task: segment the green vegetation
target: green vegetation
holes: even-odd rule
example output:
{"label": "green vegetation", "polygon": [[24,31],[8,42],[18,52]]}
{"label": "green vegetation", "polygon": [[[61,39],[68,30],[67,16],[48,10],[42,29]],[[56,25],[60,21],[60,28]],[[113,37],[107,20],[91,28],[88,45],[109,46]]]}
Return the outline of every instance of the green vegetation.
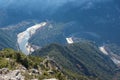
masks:
{"label": "green vegetation", "polygon": [[116,65],[113,63],[111,59],[103,54],[101,54],[101,53],[97,47],[93,43],[89,42],[85,41],[87,42],[81,41],[80,43],[70,44],[72,45],[67,45],[63,46],[58,44],[52,44],[45,47],[40,50],[35,51],[33,54],[34,55],[36,55],[42,57],[49,56],[54,58],[54,59],[58,64],[58,65],[62,67],[64,73],[66,74],[73,79],[73,80],[77,78],[78,79],[80,79],[80,77],[88,76],[85,80],[92,78],[95,78],[91,80],[111,80],[114,74],[114,69],[116,69]]}
{"label": "green vegetation", "polygon": [[[49,61],[49,58],[47,62],[45,57],[41,58],[41,57],[30,56],[32,55],[28,56],[27,56],[21,53],[22,52],[15,51],[11,49],[5,49],[1,51],[0,52],[0,69],[3,68],[9,68],[10,70],[14,70],[19,68],[21,65],[25,67],[28,70],[25,72],[21,74],[25,76],[25,80],[28,80],[36,78],[40,80],[50,78],[56,78],[60,80],[66,80],[70,79],[71,80],[75,80],[77,78],[80,80],[98,80],[94,78],[96,77],[88,77],[84,75],[85,76],[81,75],[80,75],[74,72],[73,74],[72,72],[68,67],[68,71],[65,67],[65,69],[61,68],[60,69],[61,65],[58,65],[55,60],[55,62],[53,61]],[[32,69],[36,69],[42,73],[39,75],[34,74],[30,75],[29,76],[29,71]],[[52,69],[51,69],[50,70],[50,66],[52,66]],[[64,65],[63,63],[62,67]],[[58,63],[60,62],[59,60]],[[52,70],[52,72],[50,71]]]}
{"label": "green vegetation", "polygon": [[7,66],[8,62],[6,59],[2,58],[0,58],[0,68],[7,67],[8,65]]}
{"label": "green vegetation", "polygon": [[[1,51],[0,52],[0,69],[3,68],[9,68],[10,70],[14,70],[19,68],[20,66],[24,66],[27,70],[26,72],[22,73],[25,77],[25,80],[28,80],[36,78],[40,80],[50,78],[56,78],[60,80],[69,80],[67,79],[73,80],[77,80],[75,79],[82,80],[112,80],[114,76],[115,75],[116,75],[115,78],[119,72],[116,73],[114,72],[117,67],[116,66],[111,60],[110,58],[100,52],[97,47],[93,43],[86,41],[81,41],[81,42],[68,45],[64,45],[55,44],[55,43],[42,48],[42,49],[36,51],[31,55],[27,56],[21,53],[22,52],[15,51],[11,49],[5,49]],[[35,69],[39,71],[40,71],[41,74],[32,74],[30,75],[29,73],[31,69]]]}
{"label": "green vegetation", "polygon": [[[37,57],[27,56],[23,54],[20,52],[15,51],[11,49],[5,49],[1,51],[0,52],[0,59],[1,63],[0,64],[1,66],[0,67],[2,68],[6,66],[6,67],[11,66],[12,68],[16,68],[16,66],[18,65],[14,66],[10,63],[12,62],[16,63],[14,64],[21,64],[25,67],[29,69],[30,68],[35,67],[33,68],[38,68],[35,66],[39,65],[39,64],[42,60],[42,58]],[[6,62],[7,65],[5,65]]]}
{"label": "green vegetation", "polygon": [[[26,68],[25,72],[21,72],[23,73],[21,74],[25,76],[25,80],[30,80],[36,78],[40,80],[48,78],[56,78],[60,80],[63,79],[61,80],[66,80],[66,76],[59,70],[58,70],[55,68],[58,67],[53,65],[56,64],[48,60],[49,61],[45,61],[46,59],[47,58],[43,58],[32,56],[27,56],[21,53],[22,52],[15,51],[11,49],[5,49],[1,51],[0,52],[0,69],[5,68],[7,68],[11,70],[21,69],[22,68],[21,66],[25,67]],[[33,72],[30,70],[34,70],[34,69],[38,71],[39,72],[41,73],[37,74],[39,73],[33,73],[30,75],[29,73]],[[50,67],[50,66],[54,66],[51,70]],[[48,64],[49,66],[47,66]],[[50,71],[52,72],[49,72]]]}

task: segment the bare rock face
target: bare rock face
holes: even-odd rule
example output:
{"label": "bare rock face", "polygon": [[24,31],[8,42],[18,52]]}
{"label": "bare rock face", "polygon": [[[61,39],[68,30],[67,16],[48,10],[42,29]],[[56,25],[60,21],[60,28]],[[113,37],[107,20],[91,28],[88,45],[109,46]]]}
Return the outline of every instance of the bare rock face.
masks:
{"label": "bare rock face", "polygon": [[9,69],[5,68],[1,69],[0,70],[0,80],[24,80],[24,76],[22,76],[20,70],[16,70],[10,71]]}
{"label": "bare rock face", "polygon": [[50,78],[52,79],[42,79],[45,80],[59,80],[55,78]]}
{"label": "bare rock face", "polygon": [[40,72],[36,69],[30,69],[30,73],[33,74],[40,74]]}
{"label": "bare rock face", "polygon": [[0,74],[7,74],[9,72],[8,68],[4,68],[0,69]]}

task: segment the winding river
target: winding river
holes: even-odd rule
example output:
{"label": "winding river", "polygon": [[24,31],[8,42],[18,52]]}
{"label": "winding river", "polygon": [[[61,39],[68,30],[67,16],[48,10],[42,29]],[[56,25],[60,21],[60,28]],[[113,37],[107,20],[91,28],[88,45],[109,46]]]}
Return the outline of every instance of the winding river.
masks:
{"label": "winding river", "polygon": [[18,34],[17,36],[17,40],[20,50],[27,55],[30,54],[31,51],[34,51],[33,47],[32,49],[28,42],[32,35],[34,35],[36,32],[36,30],[42,27],[46,26],[47,23],[45,22],[41,22],[43,23],[37,24],[28,28],[24,31]]}

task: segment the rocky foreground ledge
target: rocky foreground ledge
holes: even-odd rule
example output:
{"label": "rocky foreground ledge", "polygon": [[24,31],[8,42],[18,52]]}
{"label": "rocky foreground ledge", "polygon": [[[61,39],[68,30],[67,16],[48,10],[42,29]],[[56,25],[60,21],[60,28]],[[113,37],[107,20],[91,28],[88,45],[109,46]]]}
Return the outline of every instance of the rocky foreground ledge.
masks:
{"label": "rocky foreground ledge", "polygon": [[3,68],[1,69],[0,70],[0,80],[25,80],[25,79],[24,75],[23,77],[20,70],[15,70],[11,71],[13,70],[8,70],[8,68]]}
{"label": "rocky foreground ledge", "polygon": [[[25,72],[25,70],[10,70],[7,68],[3,68],[1,69],[0,70],[0,80],[25,80],[25,76],[22,75],[23,72]],[[55,78],[50,78],[52,79],[42,79],[45,80],[59,80]],[[34,73],[34,74],[38,72],[37,71],[32,69],[31,71],[35,72]],[[37,79],[30,79],[33,80],[39,80]]]}

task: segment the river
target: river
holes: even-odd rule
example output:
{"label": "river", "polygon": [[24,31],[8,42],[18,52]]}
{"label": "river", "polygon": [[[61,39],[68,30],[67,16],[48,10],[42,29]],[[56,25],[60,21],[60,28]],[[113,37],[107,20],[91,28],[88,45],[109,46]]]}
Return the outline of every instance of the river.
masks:
{"label": "river", "polygon": [[43,23],[37,24],[28,28],[24,31],[18,34],[17,36],[17,40],[20,50],[27,55],[30,54],[31,51],[35,51],[34,50],[31,46],[30,48],[29,42],[28,42],[31,37],[31,36],[35,34],[37,29],[41,28],[45,26],[46,26],[47,23],[45,22],[41,22]]}

